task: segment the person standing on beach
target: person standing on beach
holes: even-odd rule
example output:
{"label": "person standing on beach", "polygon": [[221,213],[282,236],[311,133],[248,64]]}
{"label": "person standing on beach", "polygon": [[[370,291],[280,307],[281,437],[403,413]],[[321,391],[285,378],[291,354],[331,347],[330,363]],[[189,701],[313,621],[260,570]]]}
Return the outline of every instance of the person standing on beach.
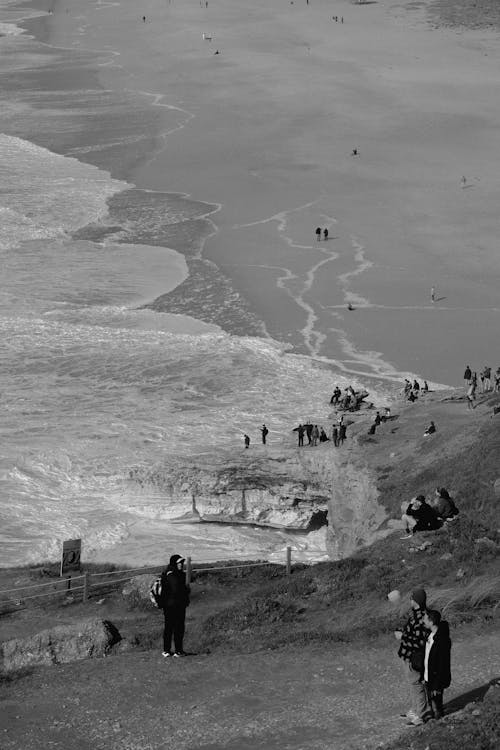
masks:
{"label": "person standing on beach", "polygon": [[[183,568],[185,559],[176,553],[170,557],[169,565],[161,575],[161,594],[164,619],[163,650],[162,654],[163,658],[185,656],[183,649],[183,642],[185,630],[185,619],[186,609],[190,602],[190,588],[186,583],[186,578]],[[175,651],[172,653],[171,647],[173,638]]]}
{"label": "person standing on beach", "polygon": [[244,439],[245,449],[248,449],[250,445],[250,437],[246,434],[244,434]]}
{"label": "person standing on beach", "polygon": [[262,440],[262,444],[266,445],[266,439],[269,431],[265,424],[263,424],[261,430]]}
{"label": "person standing on beach", "polygon": [[313,425],[309,423],[305,425],[306,432],[308,440],[308,445],[310,445],[312,441],[312,437]]}
{"label": "person standing on beach", "polygon": [[297,427],[298,437],[298,447],[302,447],[303,446],[304,432],[304,428],[302,424],[299,424],[298,429]]}
{"label": "person standing on beach", "polygon": [[432,287],[431,290],[431,302],[434,303],[435,301],[435,287]]}
{"label": "person standing on beach", "polygon": [[313,446],[317,446],[320,434],[319,431],[318,425],[314,425],[312,431],[311,437]]}
{"label": "person standing on beach", "polygon": [[471,369],[469,365],[467,365],[465,370],[464,373],[463,378],[465,382],[466,385],[469,386],[472,378],[472,373]]}
{"label": "person standing on beach", "polygon": [[317,227],[315,231],[315,232],[317,239],[318,243],[321,239],[321,231],[322,231],[320,227]]}
{"label": "person standing on beach", "polygon": [[338,439],[338,443],[339,445],[343,445],[344,441],[346,438],[346,425],[342,422],[339,427]]}
{"label": "person standing on beach", "polygon": [[412,725],[423,724],[427,706],[426,694],[423,682],[423,676],[425,652],[425,646],[429,632],[424,623],[427,596],[424,589],[415,589],[410,596],[411,613],[403,630],[396,630],[394,634],[400,644],[397,656],[403,660],[404,670],[410,701],[410,707],[405,716]]}
{"label": "person standing on beach", "polygon": [[324,241],[328,241],[329,233],[328,228],[325,228],[323,231]]}

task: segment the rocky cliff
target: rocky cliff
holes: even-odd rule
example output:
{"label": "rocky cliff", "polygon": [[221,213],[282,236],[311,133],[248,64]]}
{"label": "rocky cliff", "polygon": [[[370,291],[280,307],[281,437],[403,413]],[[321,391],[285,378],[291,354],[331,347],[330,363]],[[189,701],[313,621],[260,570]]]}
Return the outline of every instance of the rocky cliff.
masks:
{"label": "rocky cliff", "polygon": [[348,554],[358,547],[369,543],[381,533],[388,533],[385,524],[387,514],[377,501],[376,476],[358,453],[356,441],[349,441],[341,449],[335,449],[330,442],[313,447],[297,448],[291,445],[256,447],[238,454],[209,454],[182,460],[169,457],[167,461],[148,470],[138,469],[131,471],[130,480],[144,486],[153,486],[166,495],[163,517],[178,521],[239,523],[306,531],[311,531],[327,525],[326,550],[331,557],[337,558]]}
{"label": "rocky cliff", "polygon": [[184,460],[169,458],[167,462],[147,470],[136,469],[130,472],[130,480],[145,486],[155,486],[165,494],[164,516],[173,519],[212,522],[241,523],[302,530],[312,530],[326,524],[328,505],[330,499],[334,468],[330,460],[330,451],[322,448],[301,451],[283,448],[259,448],[237,455],[220,453]]}

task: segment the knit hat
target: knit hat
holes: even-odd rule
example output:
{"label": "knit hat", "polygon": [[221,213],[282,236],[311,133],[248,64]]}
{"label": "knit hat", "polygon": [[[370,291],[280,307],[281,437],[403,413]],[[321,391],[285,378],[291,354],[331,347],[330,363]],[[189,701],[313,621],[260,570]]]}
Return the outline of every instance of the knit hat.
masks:
{"label": "knit hat", "polygon": [[423,610],[426,606],[426,600],[427,598],[425,590],[421,588],[413,590],[411,597],[419,606]]}

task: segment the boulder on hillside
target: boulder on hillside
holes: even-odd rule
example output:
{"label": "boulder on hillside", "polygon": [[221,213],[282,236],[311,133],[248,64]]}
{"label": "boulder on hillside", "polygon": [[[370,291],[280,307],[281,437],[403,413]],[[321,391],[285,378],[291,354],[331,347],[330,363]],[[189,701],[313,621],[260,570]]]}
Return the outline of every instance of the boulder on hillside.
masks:
{"label": "boulder on hillside", "polygon": [[121,638],[120,633],[112,623],[106,620],[90,619],[67,625],[58,626],[42,631],[31,637],[6,641],[0,644],[0,673],[9,673],[26,667],[67,663],[88,658],[104,657]]}
{"label": "boulder on hillside", "polygon": [[122,589],[122,595],[127,605],[131,609],[152,609],[155,605],[151,602],[150,595],[150,587],[157,575],[153,574],[144,574],[135,577],[126,582]]}

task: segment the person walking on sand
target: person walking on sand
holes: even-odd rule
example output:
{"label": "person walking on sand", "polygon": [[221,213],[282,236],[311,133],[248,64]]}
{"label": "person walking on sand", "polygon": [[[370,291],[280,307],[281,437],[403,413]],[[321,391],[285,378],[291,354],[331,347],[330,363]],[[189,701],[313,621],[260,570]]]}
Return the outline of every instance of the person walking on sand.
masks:
{"label": "person walking on sand", "polygon": [[[186,583],[186,578],[183,568],[185,559],[176,553],[170,557],[169,565],[161,574],[161,597],[164,616],[163,651],[161,655],[165,658],[186,656],[183,647],[183,642],[185,631],[185,619],[186,609],[190,602],[190,588]],[[173,636],[175,652],[171,650]]]}
{"label": "person walking on sand", "polygon": [[315,232],[317,239],[318,243],[321,239],[321,233],[322,231],[320,227],[317,227],[315,231]]}
{"label": "person walking on sand", "polygon": [[245,449],[248,449],[250,445],[250,437],[246,434],[244,434],[244,439]]}
{"label": "person walking on sand", "polygon": [[424,723],[424,716],[426,715],[427,703],[425,689],[423,682],[425,647],[429,632],[424,623],[424,617],[426,610],[427,595],[424,589],[418,588],[413,591],[410,597],[411,613],[403,629],[394,631],[395,638],[400,642],[397,656],[402,659],[404,672],[409,694],[410,708],[403,716],[413,725],[419,725]]}
{"label": "person walking on sand", "polygon": [[323,230],[323,233],[324,241],[328,241],[329,233],[328,227]]}
{"label": "person walking on sand", "polygon": [[436,610],[429,610],[424,614],[423,621],[424,626],[430,631],[425,645],[424,666],[424,672],[423,677],[426,696],[428,718],[440,719],[444,716],[443,703],[443,691],[451,685],[451,671],[450,664],[451,642],[448,623],[441,618],[441,614]]}
{"label": "person walking on sand", "polygon": [[265,424],[263,424],[261,430],[262,440],[262,444],[266,445],[266,439],[269,432],[269,431]]}

